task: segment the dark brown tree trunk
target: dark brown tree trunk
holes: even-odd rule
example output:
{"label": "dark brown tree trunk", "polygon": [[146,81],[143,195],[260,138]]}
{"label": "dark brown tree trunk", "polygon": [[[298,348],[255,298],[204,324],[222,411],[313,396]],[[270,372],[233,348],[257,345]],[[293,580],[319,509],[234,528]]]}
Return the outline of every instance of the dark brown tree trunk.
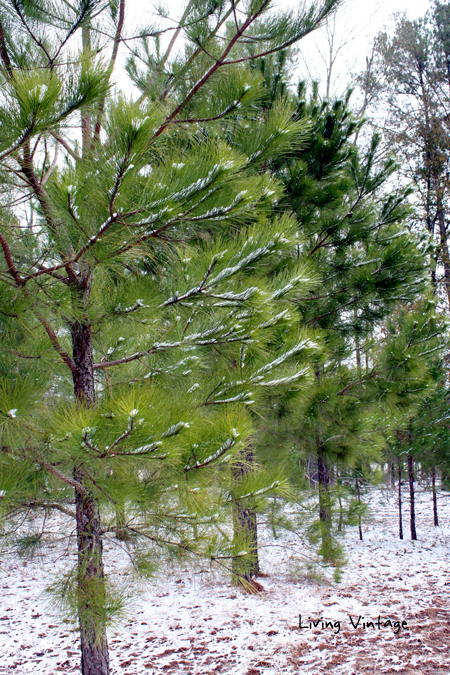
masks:
{"label": "dark brown tree trunk", "polygon": [[73,353],[73,360],[77,366],[77,370],[73,375],[74,391],[76,399],[83,405],[89,407],[93,405],[95,400],[95,393],[93,363],[92,345],[91,340],[91,326],[77,322],[73,322],[71,326]]}
{"label": "dark brown tree trunk", "polygon": [[436,480],[436,472],[435,467],[433,467],[432,472],[432,482],[433,504],[434,526],[438,526],[439,525],[438,516],[437,503]]}
{"label": "dark brown tree trunk", "polygon": [[403,534],[402,513],[402,496],[401,491],[402,469],[402,464],[400,460],[398,462],[398,498],[399,520],[399,538],[403,541]]}
{"label": "dark brown tree trunk", "polygon": [[329,474],[325,455],[322,447],[319,447],[318,454],[318,476],[319,498],[319,521],[322,542],[321,553],[325,562],[332,562],[333,558],[331,530],[331,507],[329,489]]}
{"label": "dark brown tree trunk", "polygon": [[[103,611],[105,600],[102,535],[100,516],[97,501],[92,495],[88,494],[83,496],[76,492],[76,510],[78,561],[78,607],[81,647],[81,675],[109,675],[109,657],[104,615]],[[87,482],[83,469],[75,468],[73,477],[82,484]]]}
{"label": "dark brown tree trunk", "polygon": [[[74,467],[73,476],[86,490],[85,494],[75,493],[78,559],[78,611],[81,645],[81,675],[109,675],[109,660],[106,630],[106,618],[104,614],[105,602],[105,584],[103,562],[102,530],[98,503],[91,491],[92,483],[83,467]],[[72,339],[73,359],[77,367],[73,374],[74,392],[77,400],[81,406],[92,407],[95,402],[95,391],[91,334],[91,327],[87,321],[84,323],[77,320],[70,325]],[[73,305],[76,312],[83,312],[88,303],[91,284],[89,270],[83,275],[81,284],[73,293]]]}
{"label": "dark brown tree trunk", "polygon": [[[233,558],[232,565],[232,569],[235,579],[249,582],[260,571],[258,553],[257,524],[256,513],[248,502],[248,499],[235,499],[233,507],[233,516],[234,538],[234,542],[242,542],[248,552],[249,556],[237,556]],[[253,451],[251,446],[241,452],[241,459],[235,463],[233,470],[233,475],[239,491],[239,483],[242,482],[243,477],[253,471]]]}
{"label": "dark brown tree trunk", "polygon": [[[360,541],[363,541],[362,527],[361,520],[361,515],[359,512],[358,516],[358,520],[359,536]],[[357,497],[359,504],[361,503],[361,499],[360,488],[358,479],[356,479],[355,482],[356,483]]]}
{"label": "dark brown tree trunk", "polygon": [[411,454],[408,454],[408,471],[409,481],[410,503],[410,522],[411,540],[417,540],[417,537],[415,523],[415,505],[414,484],[413,463]]}

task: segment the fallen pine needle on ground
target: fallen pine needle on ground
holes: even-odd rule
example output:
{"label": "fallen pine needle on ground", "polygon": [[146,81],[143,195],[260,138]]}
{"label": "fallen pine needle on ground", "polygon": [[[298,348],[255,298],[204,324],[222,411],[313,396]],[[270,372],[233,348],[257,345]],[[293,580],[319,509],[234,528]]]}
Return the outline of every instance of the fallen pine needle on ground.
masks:
{"label": "fallen pine needle on ground", "polygon": [[[450,493],[439,492],[440,527],[433,527],[432,500],[430,491],[418,490],[416,510],[418,541],[409,541],[408,504],[404,503],[404,541],[398,539],[396,495],[388,490],[373,489],[369,499],[372,515],[364,526],[364,541],[358,541],[358,527],[349,527],[343,540],[348,561],[339,584],[333,580],[333,570],[316,567],[314,573],[303,564],[306,540],[287,531],[274,541],[268,529],[260,528],[262,583],[265,592],[251,596],[232,586],[225,575],[205,568],[201,573],[181,567],[145,588],[134,601],[128,620],[108,631],[112,675],[216,674],[239,675],[311,674],[356,675],[367,673],[429,674],[450,672],[449,542]],[[44,591],[56,570],[63,570],[76,553],[56,540],[43,560],[19,561],[6,554],[0,557],[0,643],[2,675],[80,673],[77,628],[62,622],[54,610],[49,610]],[[126,552],[108,542],[105,553],[108,572],[120,575],[126,560]]]}

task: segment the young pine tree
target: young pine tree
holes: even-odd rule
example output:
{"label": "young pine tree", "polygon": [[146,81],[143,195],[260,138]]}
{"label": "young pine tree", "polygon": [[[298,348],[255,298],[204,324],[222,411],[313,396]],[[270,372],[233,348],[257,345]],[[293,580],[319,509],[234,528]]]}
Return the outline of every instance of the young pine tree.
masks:
{"label": "young pine tree", "polygon": [[333,465],[347,466],[358,457],[360,447],[379,448],[378,419],[371,417],[377,406],[376,392],[372,385],[379,373],[371,355],[372,338],[388,315],[401,304],[414,301],[423,289],[426,270],[425,260],[415,239],[403,225],[410,209],[406,200],[409,190],[393,190],[391,181],[397,167],[392,157],[378,162],[380,138],[375,135],[364,152],[353,144],[354,135],[361,125],[351,114],[349,99],[334,101],[305,100],[302,86],[296,119],[311,119],[311,134],[308,142],[300,149],[275,163],[273,169],[285,185],[286,193],[282,206],[290,206],[302,224],[303,244],[299,252],[311,261],[320,275],[321,283],[311,292],[297,299],[301,320],[321,333],[326,348],[316,362],[311,404],[298,420],[292,420],[289,431],[298,435],[297,454],[306,453],[316,459],[319,494],[319,523],[324,557],[330,562],[334,557],[331,533],[330,471]]}

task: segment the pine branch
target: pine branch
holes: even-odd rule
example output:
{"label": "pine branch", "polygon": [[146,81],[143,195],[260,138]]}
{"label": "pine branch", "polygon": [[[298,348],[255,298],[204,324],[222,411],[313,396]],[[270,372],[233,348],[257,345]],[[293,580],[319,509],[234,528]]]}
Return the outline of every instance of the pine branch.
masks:
{"label": "pine branch", "polygon": [[245,342],[251,340],[251,336],[247,334],[242,336],[234,337],[230,337],[233,332],[233,328],[229,332],[217,338],[213,338],[204,340],[190,341],[171,343],[164,343],[156,345],[150,349],[142,352],[137,352],[131,356],[107,362],[93,363],[93,369],[104,369],[119,365],[126,364],[152,354],[170,349],[186,346],[202,346],[224,344],[236,342]]}
{"label": "pine branch", "polygon": [[[228,572],[237,576],[243,584],[243,585],[248,584],[247,580],[232,571],[233,569],[220,561],[226,559],[231,560],[236,557],[244,557],[248,553],[243,553],[235,555],[221,555],[213,556],[215,555],[206,556],[188,545],[187,542],[180,542],[168,540],[151,536],[135,528],[127,526],[127,529],[132,532],[151,541],[162,548],[163,545],[169,545],[201,558],[206,558],[217,564]],[[111,528],[114,532],[118,528]]]}
{"label": "pine branch", "polygon": [[232,103],[220,113],[217,114],[217,115],[205,118],[190,118],[179,120],[173,120],[172,124],[192,124],[197,123],[199,124],[208,122],[215,121],[222,119],[228,114],[234,110],[238,108],[245,94],[243,93],[240,98]]}
{"label": "pine branch", "polygon": [[12,350],[9,351],[20,358],[27,359],[41,359],[42,357],[42,355],[26,355],[19,351],[10,349]]}
{"label": "pine branch", "polygon": [[[75,362],[65,350],[61,346],[55,332],[52,327],[42,314],[35,308],[32,308],[32,311],[35,315],[43,327],[47,334],[51,342],[54,349],[60,356],[63,361],[70,369],[75,375],[78,371],[78,368]],[[24,291],[29,298],[28,293],[25,288]]]}
{"label": "pine branch", "polygon": [[0,233],[0,243],[2,247],[5,259],[8,267],[8,271],[15,281],[17,286],[24,286],[24,280],[23,280],[14,264],[11,253],[8,243],[6,239],[2,233]]}
{"label": "pine branch", "polygon": [[14,144],[5,150],[0,154],[0,161],[4,159],[18,150],[28,141],[31,136],[33,129],[33,124],[27,129],[26,129],[20,139]]}
{"label": "pine branch", "polygon": [[[188,463],[184,468],[184,472],[186,473],[194,469],[198,469],[203,468],[207,466],[215,461],[225,454],[236,442],[236,438],[231,437],[214,453],[200,463],[197,459],[192,467]],[[196,459],[195,456],[194,454],[194,459]]]}
{"label": "pine branch", "polygon": [[[199,46],[191,55],[181,69],[177,74],[177,81],[181,78],[188,69],[190,65],[197,57],[201,50]],[[206,40],[207,42],[212,39],[231,14],[232,10],[230,9],[211,31]],[[149,82],[141,95],[137,100],[137,105],[141,104],[149,93],[151,86],[150,80]],[[165,100],[170,91],[169,83],[175,78],[169,77],[164,91],[161,97],[164,101]]]}
{"label": "pine branch", "polygon": [[54,234],[56,231],[56,224],[53,217],[51,206],[50,207],[51,201],[42,185],[39,181],[34,171],[33,164],[33,155],[30,150],[28,142],[24,147],[23,158],[21,165],[22,174],[25,176],[27,182],[32,189],[34,194],[38,200],[49,228]]}
{"label": "pine branch", "polygon": [[34,501],[24,503],[23,506],[33,509],[35,508],[52,509],[57,510],[68,516],[75,519],[76,518],[76,514],[58,503],[54,502],[48,502],[36,500],[32,500]]}
{"label": "pine branch", "polygon": [[177,40],[180,34],[182,29],[184,28],[184,24],[192,6],[194,0],[190,0],[187,4],[184,12],[181,18],[180,22],[175,31],[172,37],[165,53],[162,59],[159,64],[160,67],[163,68],[168,60],[170,55]]}
{"label": "pine branch", "polygon": [[61,136],[61,135],[54,131],[50,131],[50,133],[65,149],[68,153],[75,161],[80,162],[81,158],[69,145]]}
{"label": "pine branch", "polygon": [[61,480],[75,489],[79,494],[83,496],[87,494],[86,488],[78,481],[64,474],[57,469],[53,465],[48,463],[41,460],[36,460],[38,464]]}
{"label": "pine branch", "polygon": [[85,473],[88,478],[97,489],[112,503],[118,506],[119,502],[111,497],[97,482],[87,470],[85,465],[83,465],[83,473]]}
{"label": "pine branch", "polygon": [[55,149],[55,153],[54,158],[48,169],[43,176],[40,182],[42,186],[44,186],[50,177],[57,163],[59,151],[59,145],[57,144]]}
{"label": "pine branch", "polygon": [[159,137],[170,124],[175,119],[179,113],[202,88],[215,72],[220,67],[225,64],[225,60],[228,55],[234,46],[247,29],[253,24],[264,11],[270,0],[263,0],[259,9],[252,16],[247,18],[240,29],[236,31],[235,35],[231,39],[219,58],[190,90],[186,96],[166,119],[160,127],[155,132],[151,138],[152,141]]}
{"label": "pine branch", "polygon": [[52,60],[49,54],[44,45],[34,34],[27,23],[23,14],[21,10],[20,4],[17,0],[13,0],[13,5],[23,25],[33,41],[41,48],[48,60],[48,64],[52,66]]}
{"label": "pine branch", "polygon": [[0,20],[0,56],[1,60],[10,79],[13,77],[13,71],[12,66],[7,47],[3,29],[3,25]]}
{"label": "pine branch", "polygon": [[89,2],[85,2],[83,8],[83,2],[81,6],[82,10],[76,20],[67,33],[65,38],[60,44],[54,56],[51,60],[50,67],[53,68],[56,60],[61,52],[63,48],[67,43],[71,36],[75,34],[78,29],[86,18],[88,14],[90,9]]}

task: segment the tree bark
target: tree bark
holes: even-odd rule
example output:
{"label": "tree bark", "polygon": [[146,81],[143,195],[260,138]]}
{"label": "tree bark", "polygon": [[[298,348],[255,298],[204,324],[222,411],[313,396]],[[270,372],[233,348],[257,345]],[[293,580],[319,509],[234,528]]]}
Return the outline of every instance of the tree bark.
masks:
{"label": "tree bark", "polygon": [[[232,563],[232,570],[235,577],[238,581],[241,580],[249,581],[260,571],[258,553],[257,522],[256,513],[247,500],[235,499],[233,507],[234,542],[241,541],[248,551],[249,556],[234,556]],[[234,464],[233,475],[238,488],[244,476],[252,472],[253,456],[253,451],[251,446],[241,452],[241,459]]]}
{"label": "tree bark", "polygon": [[416,528],[415,523],[415,505],[414,484],[413,463],[411,454],[408,454],[408,469],[409,481],[410,503],[410,522],[411,540],[417,540]]}
{"label": "tree bark", "polygon": [[[361,520],[361,513],[358,514],[358,519],[359,537],[360,541],[363,541],[362,527]],[[356,477],[355,484],[356,482],[357,498],[357,499],[360,505],[361,502],[361,498],[359,482],[357,478]]]}
{"label": "tree bark", "polygon": [[318,475],[319,497],[319,523],[322,542],[321,553],[325,562],[333,562],[331,527],[331,507],[329,489],[329,475],[325,455],[323,449],[319,445],[318,456]]}
{"label": "tree bark", "polygon": [[433,467],[432,472],[432,482],[433,504],[434,526],[438,526],[439,525],[438,516],[437,504],[436,481],[436,472],[435,467]]}
{"label": "tree bark", "polygon": [[[73,473],[75,479],[86,488],[84,496],[77,491],[75,496],[78,558],[78,612],[81,646],[81,675],[109,675],[109,661],[105,611],[105,585],[103,561],[103,547],[101,521],[98,503],[90,488],[91,482],[84,468],[75,466]],[[73,377],[75,397],[81,406],[92,407],[95,403],[95,391],[91,327],[87,320],[85,322],[77,320],[70,324],[72,340],[73,357],[76,367]],[[89,299],[92,278],[88,270],[79,277],[79,286],[73,290],[73,305],[76,313],[83,313]]]}
{"label": "tree bark", "polygon": [[[78,561],[78,607],[81,647],[81,675],[109,675],[109,659],[104,613],[105,595],[102,536],[100,517],[97,500],[90,494],[83,496],[76,492],[76,510]],[[81,484],[86,483],[86,475],[82,468],[75,468],[74,476]]]}
{"label": "tree bark", "polygon": [[403,535],[402,512],[402,498],[401,491],[402,469],[402,464],[399,458],[398,465],[398,499],[399,521],[399,536],[400,540],[403,540]]}
{"label": "tree bark", "polygon": [[77,367],[76,371],[73,374],[74,391],[76,399],[83,405],[89,407],[94,405],[95,399],[94,373],[93,366],[93,358],[91,338],[91,326],[78,322],[73,322],[71,326],[73,353],[73,359]]}

